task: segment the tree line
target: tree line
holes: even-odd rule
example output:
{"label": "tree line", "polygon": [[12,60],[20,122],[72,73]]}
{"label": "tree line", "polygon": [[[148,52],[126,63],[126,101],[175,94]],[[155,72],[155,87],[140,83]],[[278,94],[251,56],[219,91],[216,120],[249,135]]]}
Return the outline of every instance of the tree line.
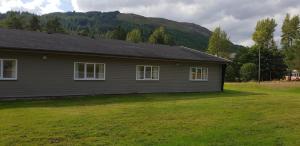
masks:
{"label": "tree line", "polygon": [[[63,33],[67,34],[68,33],[63,27],[61,23],[59,18],[56,17],[51,19],[47,20],[45,24],[43,24],[40,20],[39,16],[28,13],[31,17],[29,19],[25,19],[23,15],[22,16],[20,12],[15,12],[11,11],[13,12],[7,12],[7,16],[5,19],[0,22],[0,27],[3,27],[13,29],[29,30],[34,31],[38,31],[50,33]],[[144,42],[148,42],[154,44],[158,44],[173,45],[175,44],[172,37],[168,33],[165,29],[164,27],[159,27],[154,30],[150,35],[148,39],[144,39],[143,37],[143,33],[141,29],[135,28],[133,30],[127,31],[123,28],[120,25],[112,30],[100,35],[101,37],[111,39],[124,40],[135,43]],[[95,34],[88,28],[83,28],[76,30],[76,34],[78,35],[92,37],[90,38],[95,38]]]}
{"label": "tree line", "polygon": [[113,39],[124,40],[135,43],[144,42],[148,42],[152,44],[161,44],[170,45],[174,45],[174,42],[171,36],[171,35],[168,34],[164,27],[159,27],[154,30],[147,40],[143,40],[143,35],[141,30],[137,28],[134,29],[128,32],[127,32],[120,26],[115,29],[111,31],[108,31],[105,35],[106,38]]}
{"label": "tree line", "polygon": [[[278,47],[274,39],[274,34],[277,24],[274,19],[269,18],[263,19],[258,21],[254,31],[252,35],[252,40],[254,41],[254,45],[245,49],[241,49],[236,53],[231,54],[228,50],[229,44],[230,43],[229,38],[226,33],[219,27],[214,30],[211,37],[209,41],[208,52],[217,56],[225,58],[232,60],[232,63],[227,66],[226,73],[226,81],[243,81],[258,80],[260,75],[260,79],[264,81],[277,80],[282,79],[284,75],[291,74],[292,69],[296,69],[300,70],[300,30],[299,15],[291,17],[289,14],[287,14],[282,26],[281,46]],[[260,74],[257,73],[259,68],[258,66],[260,60],[261,68]]]}

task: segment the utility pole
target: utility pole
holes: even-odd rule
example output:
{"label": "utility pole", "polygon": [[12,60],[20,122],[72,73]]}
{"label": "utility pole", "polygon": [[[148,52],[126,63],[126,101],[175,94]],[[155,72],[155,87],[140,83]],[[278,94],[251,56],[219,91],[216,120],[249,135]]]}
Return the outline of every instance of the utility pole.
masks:
{"label": "utility pole", "polygon": [[258,82],[260,85],[260,81],[261,79],[260,80],[261,76],[261,47],[259,47],[259,63],[258,76]]}

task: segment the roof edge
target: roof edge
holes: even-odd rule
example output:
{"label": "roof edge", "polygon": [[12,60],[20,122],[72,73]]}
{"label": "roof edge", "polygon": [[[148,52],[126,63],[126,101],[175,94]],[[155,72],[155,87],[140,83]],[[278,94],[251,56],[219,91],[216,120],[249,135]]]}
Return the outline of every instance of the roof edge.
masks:
{"label": "roof edge", "polygon": [[179,47],[192,51],[207,54],[205,55],[211,56],[216,58],[220,58],[221,59],[225,61],[223,62],[233,62],[231,60],[221,57],[217,56],[204,52],[194,49],[184,46],[179,46]]}
{"label": "roof edge", "polygon": [[[213,63],[224,64],[224,62],[220,61],[216,61],[200,60],[182,59],[177,59],[159,58],[143,57],[137,56],[119,55],[107,54],[93,53],[75,52],[63,51],[47,50],[39,49],[21,48],[5,47],[1,47],[0,45],[0,49],[1,48],[5,49],[7,49],[2,51],[18,51],[36,53],[44,53],[44,52],[60,54],[65,54],[70,55],[70,54],[88,56],[99,56],[115,58],[125,58],[149,60],[154,60],[171,61],[176,61],[193,62],[209,62]],[[0,50],[1,52],[1,49]]]}

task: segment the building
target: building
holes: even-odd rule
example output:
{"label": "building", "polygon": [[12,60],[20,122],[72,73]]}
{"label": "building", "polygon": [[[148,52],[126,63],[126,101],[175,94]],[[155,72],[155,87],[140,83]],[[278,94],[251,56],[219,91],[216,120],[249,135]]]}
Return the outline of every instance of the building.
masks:
{"label": "building", "polygon": [[[293,70],[290,78],[292,81],[300,81],[300,74],[297,70]],[[286,76],[286,80],[290,79],[289,78],[289,76]]]}
{"label": "building", "polygon": [[102,39],[96,40],[85,37],[75,36],[60,34],[50,34],[39,32],[5,29],[0,29],[0,97],[26,97],[49,96],[87,95],[106,94],[148,93],[165,92],[202,92],[223,91],[224,77],[227,60],[198,51],[184,47],[175,46],[157,45],[142,43],[135,44],[123,41]]}

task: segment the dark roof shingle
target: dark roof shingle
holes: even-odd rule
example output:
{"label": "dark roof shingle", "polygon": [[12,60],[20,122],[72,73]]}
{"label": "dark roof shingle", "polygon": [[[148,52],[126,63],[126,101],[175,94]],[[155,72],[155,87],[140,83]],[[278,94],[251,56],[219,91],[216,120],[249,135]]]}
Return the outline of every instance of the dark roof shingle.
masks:
{"label": "dark roof shingle", "polygon": [[203,61],[208,61],[224,63],[229,62],[228,60],[211,55],[198,51],[184,47],[177,46],[157,45],[150,44],[144,43],[132,43],[124,41],[104,39],[97,40],[85,37],[69,35],[61,34],[49,34],[41,32],[26,31],[22,30],[4,29],[0,29],[0,48],[20,49],[24,50],[28,49],[32,50],[47,51],[70,52],[71,53],[87,53],[104,55],[123,56],[131,57],[152,58],[163,59],[180,60]]}

